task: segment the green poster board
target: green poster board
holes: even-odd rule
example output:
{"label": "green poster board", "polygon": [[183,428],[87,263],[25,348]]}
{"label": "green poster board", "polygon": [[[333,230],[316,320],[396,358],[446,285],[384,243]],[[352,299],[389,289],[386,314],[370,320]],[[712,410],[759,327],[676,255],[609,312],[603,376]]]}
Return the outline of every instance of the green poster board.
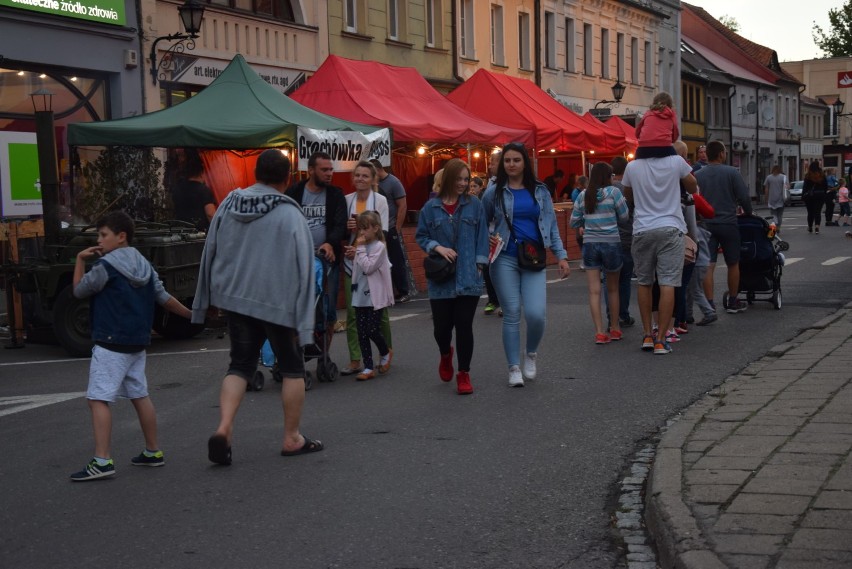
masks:
{"label": "green poster board", "polygon": [[10,169],[9,173],[10,181],[10,192],[12,200],[41,200],[41,194],[39,180],[39,171],[37,145],[25,143],[9,143],[8,149]]}

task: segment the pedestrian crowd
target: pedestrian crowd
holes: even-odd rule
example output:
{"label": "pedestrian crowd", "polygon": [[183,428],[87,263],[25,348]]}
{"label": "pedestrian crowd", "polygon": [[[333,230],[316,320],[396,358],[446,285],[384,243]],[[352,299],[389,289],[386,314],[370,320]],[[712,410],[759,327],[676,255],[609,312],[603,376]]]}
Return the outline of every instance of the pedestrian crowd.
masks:
{"label": "pedestrian crowd", "polygon": [[[737,216],[753,213],[749,193],[738,170],[726,164],[727,150],[719,140],[698,147],[698,161],[691,167],[678,133],[671,97],[662,92],[637,127],[639,149],[633,162],[619,157],[592,165],[589,177],[571,175],[561,193],[558,188],[565,176],[559,169],[543,182],[536,180],[528,148],[513,142],[491,155],[488,180],[473,176],[467,162],[451,159],[435,177],[432,195],[419,212],[415,243],[427,254],[424,264],[437,354],[437,377],[463,395],[473,394],[474,321],[480,297],[487,292],[486,314],[500,313],[508,385],[517,388],[536,377],[547,312],[546,268],[548,251],[556,260],[560,279],[570,276],[568,257],[558,228],[553,200],[569,198],[574,202],[569,226],[575,228],[586,278],[594,344],[603,345],[624,339],[623,329],[637,323],[630,312],[631,288],[635,280],[642,331],[641,350],[667,355],[693,323],[703,327],[718,320],[713,273],[721,251],[728,275],[720,309],[732,315],[744,312],[747,304],[740,297],[740,239]],[[247,387],[256,371],[261,347],[268,340],[283,381],[281,394],[284,422],[281,455],[292,456],[321,451],[324,443],[299,431],[305,396],[305,363],[307,346],[327,353],[336,328],[338,282],[344,282],[348,363],[340,372],[365,382],[390,372],[394,351],[387,308],[411,298],[402,233],[408,204],[402,183],[378,161],[358,162],[352,172],[350,194],[332,184],[332,157],[319,151],[308,159],[308,178],[290,186],[290,161],[282,152],[267,149],[257,159],[254,185],[229,193],[213,214],[205,191],[189,218],[208,229],[192,310],[168,295],[150,263],[132,245],[134,229],[132,219],[118,211],[97,221],[98,245],[78,253],[74,276],[74,295],[90,298],[94,347],[87,394],[94,429],[95,455],[84,469],[71,475],[73,481],[100,479],[116,473],[110,450],[110,404],[120,397],[132,400],[144,435],[145,449],[130,462],[139,466],[162,466],[165,462],[157,437],[156,416],[146,388],[145,361],[154,303],[195,323],[203,323],[210,307],[226,315],[231,357],[220,388],[218,426],[208,441],[208,460],[219,465],[231,465],[234,422]],[[804,182],[809,231],[819,232],[818,203],[832,186],[815,162]],[[768,204],[780,230],[787,180],[775,169],[765,182]],[[844,183],[835,184],[843,225],[849,224],[849,192]],[[193,162],[191,187],[200,189],[199,165]],[[697,323],[692,316],[696,304],[703,315]]]}

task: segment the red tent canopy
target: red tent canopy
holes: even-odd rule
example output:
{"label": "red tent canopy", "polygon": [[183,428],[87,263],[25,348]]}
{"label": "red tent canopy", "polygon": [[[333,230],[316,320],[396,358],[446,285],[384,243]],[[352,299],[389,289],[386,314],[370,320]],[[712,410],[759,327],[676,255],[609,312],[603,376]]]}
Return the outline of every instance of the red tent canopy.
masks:
{"label": "red tent canopy", "polygon": [[606,135],[607,146],[610,152],[616,152],[621,153],[626,151],[627,145],[625,133],[621,131],[618,127],[603,122],[589,112],[586,112],[582,117],[583,120],[590,124],[603,129]]}
{"label": "red tent canopy", "polygon": [[[575,152],[593,150],[597,152],[613,152],[606,140],[618,140],[616,136],[605,131],[603,127],[589,124],[577,114],[563,106],[530,81],[481,69],[447,96],[451,101],[486,120],[516,128],[534,129],[535,135],[534,147],[540,151],[554,149],[560,152]],[[623,146],[623,137],[618,142]]]}
{"label": "red tent canopy", "polygon": [[533,142],[531,129],[505,127],[490,123],[454,105],[432,87],[414,68],[393,66],[373,61],[358,61],[330,55],[311,78],[291,96],[296,101],[315,110],[337,117],[369,125],[393,128],[393,142],[436,142],[448,144],[478,143],[483,144],[500,144],[512,141]]}
{"label": "red tent canopy", "polygon": [[613,116],[604,123],[607,126],[619,129],[624,134],[628,152],[634,152],[638,145],[638,140],[635,134],[635,128],[618,116]]}

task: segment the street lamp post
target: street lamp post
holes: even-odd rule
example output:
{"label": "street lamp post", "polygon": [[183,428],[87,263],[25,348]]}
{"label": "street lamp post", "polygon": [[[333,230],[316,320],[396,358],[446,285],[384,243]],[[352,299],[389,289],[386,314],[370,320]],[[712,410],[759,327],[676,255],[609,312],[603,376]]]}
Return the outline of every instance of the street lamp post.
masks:
{"label": "street lamp post", "polygon": [[597,109],[601,105],[618,105],[623,97],[626,87],[618,80],[611,88],[613,95],[613,100],[602,100],[597,103],[594,108]]}
{"label": "street lamp post", "polygon": [[[150,57],[151,67],[150,71],[154,86],[158,81],[158,75],[160,68],[167,71],[171,62],[171,58],[174,53],[181,53],[186,49],[193,50],[195,46],[195,39],[199,37],[205,9],[204,5],[195,0],[186,0],[183,5],[178,7],[179,15],[183,26],[186,33],[176,33],[155,38],[151,46]],[[161,40],[172,41],[178,40],[168,48],[158,64],[156,59],[157,53],[157,45]],[[161,75],[159,79],[165,79]]]}
{"label": "street lamp post", "polygon": [[52,108],[52,101],[53,93],[43,88],[31,93],[35,121],[37,149],[39,168],[39,181],[42,200],[45,241],[45,245],[54,245],[58,243],[60,225],[58,212],[59,188],[59,181],[58,163],[54,125],[54,114]]}

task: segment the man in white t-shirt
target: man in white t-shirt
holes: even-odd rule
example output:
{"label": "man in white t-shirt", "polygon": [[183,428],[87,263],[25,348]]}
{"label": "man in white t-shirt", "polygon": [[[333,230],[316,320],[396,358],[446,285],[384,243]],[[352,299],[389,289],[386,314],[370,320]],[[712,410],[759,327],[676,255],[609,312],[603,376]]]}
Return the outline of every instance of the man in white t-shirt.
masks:
{"label": "man in white t-shirt", "polygon": [[[688,163],[679,155],[633,160],[626,167],[622,180],[627,197],[631,194],[635,206],[634,215],[632,252],[638,288],[637,298],[644,330],[642,350],[652,350],[656,354],[668,354],[672,349],[665,340],[665,332],[672,316],[674,305],[674,288],[680,286],[684,257],[684,236],[686,228],[681,206],[681,182],[688,193],[695,193],[697,185]],[[652,335],[652,288],[656,277],[660,292],[658,316],[660,338]]]}

